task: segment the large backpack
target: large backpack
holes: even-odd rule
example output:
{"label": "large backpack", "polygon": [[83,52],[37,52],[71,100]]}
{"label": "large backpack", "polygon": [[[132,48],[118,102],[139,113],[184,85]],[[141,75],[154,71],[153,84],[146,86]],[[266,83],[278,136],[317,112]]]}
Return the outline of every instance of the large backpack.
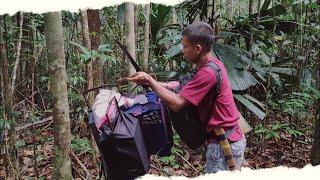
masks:
{"label": "large backpack", "polygon": [[150,164],[150,158],[147,151],[139,122],[137,118],[123,111],[119,108],[118,103],[114,97],[113,101],[116,101],[117,111],[117,116],[114,122],[109,122],[104,125],[99,129],[97,129],[92,111],[91,109],[89,115],[89,126],[93,134],[101,154],[102,165],[101,169],[107,177],[107,179],[124,180],[132,180],[149,172]]}
{"label": "large backpack", "polygon": [[[169,109],[169,117],[171,120],[174,128],[179,135],[181,139],[189,148],[194,149],[198,148],[204,144],[209,135],[206,130],[205,124],[202,124],[197,115],[197,108],[193,105],[189,105],[177,112],[173,111],[174,110]],[[206,65],[210,67],[214,71],[217,81],[215,86],[209,91],[210,95],[210,109],[212,106],[215,98],[219,93],[222,79],[219,66],[210,60]],[[192,79],[196,72],[188,73],[181,77],[179,79],[180,84],[176,91],[178,93],[184,85],[185,85]],[[208,114],[208,119],[211,112],[211,108]]]}

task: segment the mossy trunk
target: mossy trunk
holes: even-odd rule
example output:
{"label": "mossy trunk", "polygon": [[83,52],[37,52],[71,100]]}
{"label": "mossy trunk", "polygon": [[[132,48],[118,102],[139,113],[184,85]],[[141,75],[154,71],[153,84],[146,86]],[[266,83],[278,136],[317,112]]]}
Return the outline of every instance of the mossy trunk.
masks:
{"label": "mossy trunk", "polygon": [[71,139],[70,126],[69,109],[67,87],[67,77],[65,63],[65,59],[63,37],[62,20],[60,12],[53,12],[51,13],[46,13],[44,16],[46,42],[48,53],[49,68],[50,82],[50,89],[52,96],[52,105],[54,124],[54,162],[53,179],[63,179],[67,180],[72,179],[71,168],[71,163],[69,155],[70,153],[70,147]]}

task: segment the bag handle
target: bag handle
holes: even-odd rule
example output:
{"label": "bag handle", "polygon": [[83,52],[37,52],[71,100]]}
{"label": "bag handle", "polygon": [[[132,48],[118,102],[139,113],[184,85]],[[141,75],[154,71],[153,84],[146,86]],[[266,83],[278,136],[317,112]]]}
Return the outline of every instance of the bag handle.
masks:
{"label": "bag handle", "polygon": [[92,91],[98,90],[102,88],[109,87],[113,87],[117,84],[105,84],[103,85],[91,88],[83,92],[82,91],[82,95],[88,108],[92,108],[89,106],[88,99],[86,96],[86,94],[87,94]]}
{"label": "bag handle", "polygon": [[119,111],[118,117],[117,117],[113,127],[112,127],[111,123],[112,124],[111,120],[109,118],[109,123],[108,123],[111,130],[113,131],[116,126],[117,122],[118,122],[119,116],[120,115],[122,114],[122,110],[120,108],[119,103],[122,97],[126,97],[129,93],[130,94],[140,85],[136,85],[135,87],[130,90],[127,94],[127,95],[123,96],[120,96],[119,100],[116,100],[118,99],[114,96],[111,101],[110,101],[107,109],[107,113],[108,113],[111,106],[114,101],[117,108],[118,113]]}

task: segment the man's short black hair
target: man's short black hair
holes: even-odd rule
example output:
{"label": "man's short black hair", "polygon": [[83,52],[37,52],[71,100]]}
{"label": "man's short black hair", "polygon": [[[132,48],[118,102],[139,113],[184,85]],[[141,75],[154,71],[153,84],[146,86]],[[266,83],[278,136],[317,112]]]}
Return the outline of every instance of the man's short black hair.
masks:
{"label": "man's short black hair", "polygon": [[191,24],[185,28],[183,32],[182,31],[182,36],[183,36],[187,37],[189,41],[192,45],[199,44],[203,45],[205,53],[206,52],[210,52],[212,49],[212,47],[214,40],[213,30],[210,25],[204,22],[197,22],[192,24]]}

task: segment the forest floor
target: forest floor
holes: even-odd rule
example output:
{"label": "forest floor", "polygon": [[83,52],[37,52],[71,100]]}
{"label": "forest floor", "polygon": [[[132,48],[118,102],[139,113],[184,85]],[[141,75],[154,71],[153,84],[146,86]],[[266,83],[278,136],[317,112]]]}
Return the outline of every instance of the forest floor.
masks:
{"label": "forest floor", "polygon": [[[284,132],[280,133],[280,138],[276,140],[272,139],[261,141],[251,131],[247,137],[247,148],[245,154],[246,161],[243,166],[248,167],[252,169],[267,168],[280,166],[284,166],[302,168],[310,162],[309,156],[312,145],[311,137],[306,135],[299,139],[293,138],[288,134]],[[53,164],[53,140],[52,121],[49,121],[36,128],[35,132],[31,127],[18,131],[17,135],[18,139],[17,147],[19,146],[18,154],[20,161],[20,165],[23,179],[37,176],[41,179],[51,179]],[[174,154],[167,158],[151,157],[151,163],[150,174],[163,176],[168,175],[182,175],[190,177],[194,177],[203,174],[203,167],[205,163],[205,149],[204,147],[197,151],[187,149],[183,144],[179,147],[175,146],[174,149],[179,149],[180,154]],[[80,161],[89,171],[93,175],[94,179],[99,175],[100,168],[93,164],[92,157],[92,151],[88,141],[75,137],[72,143],[72,149]],[[86,175],[78,162],[73,157],[72,162],[72,168],[74,179],[84,179]],[[5,176],[4,157],[3,154],[0,158],[0,179]],[[77,131],[83,133],[78,133],[78,137],[88,137],[85,125],[81,125]]]}

